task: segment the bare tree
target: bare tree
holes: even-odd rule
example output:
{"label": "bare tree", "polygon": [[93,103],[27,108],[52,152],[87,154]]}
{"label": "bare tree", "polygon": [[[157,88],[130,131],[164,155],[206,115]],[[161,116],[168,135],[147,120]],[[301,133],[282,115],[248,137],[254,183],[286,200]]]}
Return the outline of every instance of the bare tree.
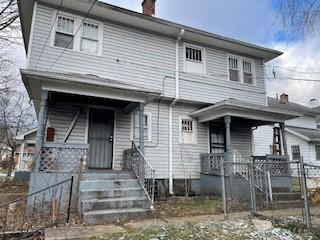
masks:
{"label": "bare tree", "polygon": [[0,135],[0,140],[11,149],[10,160],[8,171],[8,176],[10,176],[12,171],[14,167],[14,157],[17,146],[15,139],[16,136],[21,133],[30,129],[35,126],[35,120],[32,108],[29,103],[27,97],[24,93],[20,92],[10,89],[3,91],[0,95]]}
{"label": "bare tree", "polygon": [[285,30],[288,32],[296,34],[302,34],[304,35],[309,34],[313,34],[319,31],[320,15],[320,0],[280,0],[279,3],[279,10],[281,15]]}
{"label": "bare tree", "polygon": [[19,16],[18,9],[17,0],[0,0],[0,48],[4,47],[4,44],[12,43],[16,43],[18,41],[17,40],[21,39],[19,20]]}

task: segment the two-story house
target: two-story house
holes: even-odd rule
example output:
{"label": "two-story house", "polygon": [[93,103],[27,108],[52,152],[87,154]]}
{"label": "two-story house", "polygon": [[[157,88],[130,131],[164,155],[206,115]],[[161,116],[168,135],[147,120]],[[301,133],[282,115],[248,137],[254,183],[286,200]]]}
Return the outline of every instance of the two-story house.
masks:
{"label": "two-story house", "polygon": [[[116,215],[109,202],[130,201],[123,210],[117,204],[117,218],[121,218],[121,213],[126,213],[125,217],[144,212],[153,201],[154,193],[161,195],[178,193],[186,181],[194,193],[201,193],[200,182],[201,162],[207,167],[214,154],[237,152],[245,160],[253,154],[252,129],[257,126],[279,122],[284,130],[284,121],[300,115],[293,111],[268,107],[264,74],[264,64],[282,54],[278,51],[199,30],[155,17],[155,0],[142,1],[143,14],[93,0],[19,0],[20,15],[27,58],[27,67],[21,70],[22,79],[35,106],[39,123],[36,140],[37,151],[30,184],[30,193],[73,174],[81,162],[83,170],[80,186],[80,198],[86,223],[96,223],[98,215],[102,222]],[[226,155],[226,160],[231,160],[230,155]],[[145,204],[145,198],[151,203]]]}
{"label": "two-story house", "polygon": [[[316,119],[320,112],[316,110],[289,100],[288,95],[282,94],[279,99],[269,97],[268,100],[269,106],[280,109],[292,110],[301,114],[301,116],[287,121],[285,123],[285,135],[279,137],[285,137],[287,143],[288,153],[291,160],[299,160],[302,156],[305,163],[319,165],[320,161],[320,131],[317,127],[317,123]],[[262,126],[254,130],[254,154],[256,155],[275,154],[275,148],[274,127],[278,126]],[[284,148],[283,144],[280,148],[280,155]]]}

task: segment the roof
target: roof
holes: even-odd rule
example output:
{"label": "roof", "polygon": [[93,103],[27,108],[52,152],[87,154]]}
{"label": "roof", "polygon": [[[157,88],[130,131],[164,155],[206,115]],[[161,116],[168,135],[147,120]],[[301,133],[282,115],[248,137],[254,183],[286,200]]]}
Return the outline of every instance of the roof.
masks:
{"label": "roof", "polygon": [[287,110],[283,109],[279,110],[268,106],[264,106],[250,103],[232,98],[227,99],[217,103],[193,112],[192,111],[191,116],[199,118],[201,122],[212,120],[227,115],[234,116],[265,121],[276,122],[282,122],[286,120],[301,116],[301,114],[291,110]]}
{"label": "roof", "polygon": [[[183,25],[155,17],[148,16],[143,14],[105,3],[101,1],[97,1],[95,5],[92,9],[89,17],[101,18],[108,21],[118,24],[132,27],[157,34],[168,36],[172,38],[177,39],[182,29],[185,29],[183,39],[187,41],[203,44],[229,50],[230,51],[255,57],[268,61],[282,54],[282,52],[246,42],[226,37]],[[24,1],[26,0],[18,0],[21,23],[26,51],[28,48],[28,44],[33,12],[33,6],[34,0]],[[63,2],[63,9],[71,9],[83,14],[87,14],[88,10],[92,5],[92,0],[69,0]],[[57,8],[61,2],[60,0],[38,0],[38,3],[43,3]]]}
{"label": "roof", "polygon": [[315,116],[320,114],[320,111],[318,111],[314,109],[294,102],[290,102],[290,100],[288,104],[281,104],[279,99],[268,97],[268,106],[279,110],[285,110],[294,111],[299,113],[303,115],[311,116]]}
{"label": "roof", "polygon": [[302,138],[311,143],[320,143],[320,130],[318,129],[314,129],[298,127],[286,126],[285,130],[286,129],[289,132],[301,138]]}
{"label": "roof", "polygon": [[[28,140],[32,140],[35,141],[35,134],[37,132],[37,128],[33,129],[32,129],[26,132],[16,136],[15,139],[15,140],[20,141],[24,140],[29,136],[31,136],[31,139]],[[34,136],[32,136],[33,134]]]}

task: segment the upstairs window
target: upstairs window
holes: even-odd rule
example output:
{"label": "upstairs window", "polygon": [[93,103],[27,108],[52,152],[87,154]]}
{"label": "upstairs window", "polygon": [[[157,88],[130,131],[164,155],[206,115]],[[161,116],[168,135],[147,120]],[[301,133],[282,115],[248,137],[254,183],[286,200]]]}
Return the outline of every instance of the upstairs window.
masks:
{"label": "upstairs window", "polygon": [[184,70],[185,72],[194,73],[206,74],[205,56],[205,52],[204,48],[202,48],[187,44],[185,44],[184,47]]}
{"label": "upstairs window", "polygon": [[180,143],[196,143],[196,125],[195,121],[191,119],[186,117],[187,118],[182,117],[181,119],[180,117]]}
{"label": "upstairs window", "polygon": [[293,145],[291,146],[292,154],[292,160],[300,160],[300,155],[301,157],[300,152],[300,146],[298,145]]}
{"label": "upstairs window", "polygon": [[57,25],[55,37],[54,42],[54,46],[70,49],[73,49],[74,41],[74,19],[62,16],[59,16],[57,20]]}
{"label": "upstairs window", "polygon": [[98,49],[98,25],[93,24],[85,22],[84,21],[82,34],[81,41],[81,46],[80,50],[83,51],[93,53],[97,53]]}
{"label": "upstairs window", "polygon": [[232,81],[240,81],[239,74],[239,60],[238,58],[230,57],[229,58],[229,80]]}
{"label": "upstairs window", "polygon": [[255,76],[254,61],[250,59],[231,55],[233,56],[228,56],[228,79],[231,81],[239,82],[253,85]]}
{"label": "upstairs window", "polygon": [[83,21],[83,17],[67,13],[60,14],[62,15],[58,15],[56,22],[55,31],[52,42],[53,42],[53,46],[91,54],[101,55],[102,49],[102,36],[103,38],[102,29],[102,23],[90,19],[86,19],[86,21]]}
{"label": "upstairs window", "polygon": [[252,64],[253,65],[251,61],[243,60],[243,79],[244,83],[251,84],[253,84],[253,68]]}

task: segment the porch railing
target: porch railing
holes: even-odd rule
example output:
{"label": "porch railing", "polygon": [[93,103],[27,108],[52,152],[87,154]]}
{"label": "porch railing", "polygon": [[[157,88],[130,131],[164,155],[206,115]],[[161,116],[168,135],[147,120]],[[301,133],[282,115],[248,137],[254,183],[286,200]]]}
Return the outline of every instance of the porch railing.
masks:
{"label": "porch railing", "polygon": [[290,168],[289,164],[288,163],[289,159],[288,156],[280,155],[267,155],[265,156],[253,156],[252,158],[255,165],[261,167],[259,168],[263,168],[265,172],[267,172],[271,175],[291,175]]}
{"label": "porch railing", "polygon": [[146,194],[151,202],[151,208],[152,210],[154,205],[155,187],[155,171],[148,161],[147,160],[145,156],[135,144],[134,141],[132,144],[132,148],[124,151],[124,170],[132,170],[138,179],[141,186],[144,190]]}
{"label": "porch railing", "polygon": [[74,170],[78,165],[80,160],[85,168],[86,159],[88,159],[89,145],[85,144],[77,144],[55,143],[43,143],[40,154],[40,163],[39,170],[42,172],[70,172]]}

